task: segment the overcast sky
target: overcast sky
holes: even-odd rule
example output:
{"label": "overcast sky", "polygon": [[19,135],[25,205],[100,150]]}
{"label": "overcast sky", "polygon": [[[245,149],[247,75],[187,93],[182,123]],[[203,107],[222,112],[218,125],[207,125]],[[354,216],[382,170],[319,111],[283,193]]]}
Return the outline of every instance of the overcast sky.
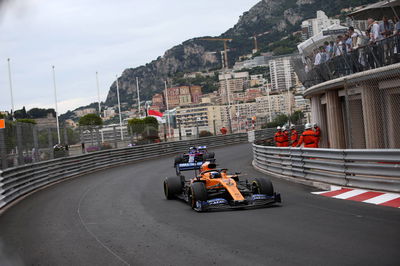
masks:
{"label": "overcast sky", "polygon": [[149,62],[161,55],[168,49],[190,38],[202,36],[216,36],[230,28],[237,22],[240,15],[256,4],[260,0],[117,0],[113,1],[97,0],[10,0],[0,6],[0,110],[10,110],[11,106],[7,62],[7,58],[11,58],[11,68],[15,108],[20,109],[23,105],[28,109],[33,107],[54,108],[54,94],[51,65],[55,65],[59,112],[63,113],[71,109],[97,101],[96,70],[99,74],[101,101],[105,100],[108,90],[116,75],[120,75],[125,68],[136,67]]}

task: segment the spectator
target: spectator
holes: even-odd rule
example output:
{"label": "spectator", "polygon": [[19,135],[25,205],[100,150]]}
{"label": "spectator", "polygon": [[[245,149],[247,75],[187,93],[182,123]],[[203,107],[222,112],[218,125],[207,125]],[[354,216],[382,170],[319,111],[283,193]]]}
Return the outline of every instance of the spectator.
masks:
{"label": "spectator", "polygon": [[[379,25],[379,29],[382,36],[385,38],[392,36],[394,30],[394,26],[392,22],[388,20],[388,17],[384,16],[383,15],[382,21]],[[385,40],[382,42],[383,46],[383,63],[386,64],[390,64],[392,60],[393,56],[393,48],[392,42]]]}
{"label": "spectator", "polygon": [[329,42],[325,41],[324,44],[325,51],[327,56],[327,60],[329,60],[331,58],[333,51],[333,47]]}
{"label": "spectator", "polygon": [[224,135],[228,134],[227,133],[227,129],[224,127],[223,126],[220,130],[220,132]]}
{"label": "spectator", "polygon": [[314,61],[314,65],[316,66],[321,64],[321,56],[320,52],[316,49],[314,51],[315,56]]}
{"label": "spectator", "polygon": [[344,36],[343,42],[344,46],[344,49],[343,49],[345,53],[350,53],[352,50],[352,39],[348,33],[347,32]]}
{"label": "spectator", "polygon": [[339,56],[343,55],[343,36],[339,35],[340,36],[337,36],[335,47],[335,56]]}
{"label": "spectator", "polygon": [[349,27],[349,31],[348,32],[351,39],[352,47],[351,45],[351,50],[356,49],[358,44],[358,39],[359,35],[356,31],[355,33],[354,27]]}
{"label": "spectator", "polygon": [[334,55],[334,50],[335,42],[334,41],[330,41],[329,46],[330,44],[331,50],[330,51],[329,58],[330,58],[334,57],[335,53]]}
{"label": "spectator", "polygon": [[372,18],[369,18],[368,21],[368,27],[370,34],[370,43],[374,43],[381,40],[383,38],[380,32],[380,27],[378,23]]}
{"label": "spectator", "polygon": [[393,34],[394,28],[394,26],[392,22],[388,20],[388,17],[384,16],[383,15],[382,21],[379,25],[379,29],[380,33],[384,38],[388,38],[389,37]]}
{"label": "spectator", "polygon": [[394,30],[395,31],[394,34],[400,35],[400,20],[396,17],[394,17],[393,22],[395,23]]}
{"label": "spectator", "polygon": [[320,49],[315,51],[316,53],[314,64],[315,65],[319,65],[324,63],[328,61],[328,56],[324,47],[322,46],[321,46],[318,48]]}

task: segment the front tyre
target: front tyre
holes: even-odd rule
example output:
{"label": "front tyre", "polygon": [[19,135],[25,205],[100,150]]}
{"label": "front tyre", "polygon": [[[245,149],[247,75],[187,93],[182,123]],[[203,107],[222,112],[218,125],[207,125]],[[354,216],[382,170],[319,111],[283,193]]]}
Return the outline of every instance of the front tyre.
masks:
{"label": "front tyre", "polygon": [[207,191],[204,183],[200,182],[196,182],[191,184],[190,197],[190,204],[192,208],[192,209],[196,209],[197,206],[196,205],[198,201],[207,201]]}
{"label": "front tyre", "polygon": [[274,195],[274,191],[272,183],[269,179],[265,178],[255,178],[253,182],[252,183],[252,192],[255,194],[264,194],[268,196],[272,196]]}
{"label": "front tyre", "polygon": [[181,177],[177,176],[173,176],[175,177],[167,177],[164,181],[164,192],[165,196],[168,200],[173,199],[177,196],[176,195],[180,194],[182,191],[183,186],[182,185]]}

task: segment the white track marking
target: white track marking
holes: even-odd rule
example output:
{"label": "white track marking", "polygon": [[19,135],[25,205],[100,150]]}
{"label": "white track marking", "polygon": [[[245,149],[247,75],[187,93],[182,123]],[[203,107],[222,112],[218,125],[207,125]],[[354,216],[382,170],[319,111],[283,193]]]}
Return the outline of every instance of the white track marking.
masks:
{"label": "white track marking", "polygon": [[100,245],[116,258],[124,264],[126,265],[130,265],[130,264],[113,251],[102,242],[88,227],[89,226],[87,225],[91,223],[86,223],[85,222],[82,217],[80,211],[81,204],[84,198],[85,198],[89,191],[101,184],[102,183],[99,183],[96,185],[88,188],[81,197],[78,204],[77,212],[81,223],[85,229]]}
{"label": "white track marking", "polygon": [[341,199],[345,199],[362,194],[369,191],[364,190],[356,189],[355,189],[354,190],[345,192],[341,194],[340,194],[332,197],[334,198]]}
{"label": "white track marking", "polygon": [[400,197],[400,195],[398,194],[389,193],[385,193],[385,194],[379,196],[363,201],[365,203],[377,204],[381,204],[386,202]]}

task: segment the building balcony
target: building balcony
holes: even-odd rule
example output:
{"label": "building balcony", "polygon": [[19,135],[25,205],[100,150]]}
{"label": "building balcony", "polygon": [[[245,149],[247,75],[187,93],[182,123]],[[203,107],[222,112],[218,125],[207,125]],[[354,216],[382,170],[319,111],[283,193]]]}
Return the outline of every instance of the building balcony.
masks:
{"label": "building balcony", "polygon": [[400,62],[400,35],[398,34],[384,39],[375,43],[366,45],[358,48],[350,52],[344,52],[343,55],[330,58],[329,60],[318,65],[313,65],[313,62],[299,56],[292,59],[295,71],[300,80],[306,88],[309,88],[324,82],[343,77],[353,74],[390,65],[395,64]]}

